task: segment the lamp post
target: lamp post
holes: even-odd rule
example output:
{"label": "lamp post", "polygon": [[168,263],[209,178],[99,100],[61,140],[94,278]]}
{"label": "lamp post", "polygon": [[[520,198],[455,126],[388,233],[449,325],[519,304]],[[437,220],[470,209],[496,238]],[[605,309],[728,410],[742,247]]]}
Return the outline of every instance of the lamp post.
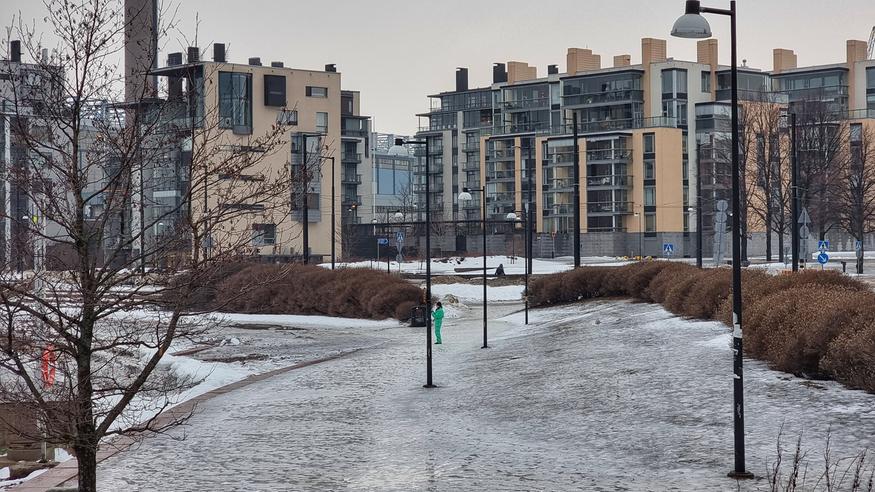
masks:
{"label": "lamp post", "polygon": [[702,222],[701,215],[701,198],[697,197],[697,207],[688,207],[688,213],[696,213],[697,228],[696,235],[696,262],[697,268],[703,268],[702,249],[702,245],[703,235],[701,227]]}
{"label": "lamp post", "polygon": [[711,38],[710,23],[700,14],[707,13],[730,16],[731,40],[731,108],[732,206],[732,237],[733,249],[732,272],[734,376],[733,401],[735,465],[729,476],[735,478],[752,478],[753,474],[745,470],[743,385],[742,304],[741,263],[740,186],[737,63],[736,28],[736,0],[731,0],[729,10],[701,7],[701,2],[697,0],[686,0],[685,14],[676,21],[670,33],[674,36],[684,38]]}
{"label": "lamp post", "polygon": [[429,146],[428,139],[418,140],[406,140],[396,137],[394,146],[390,148],[389,155],[410,155],[404,144],[417,145],[423,145],[425,149],[425,226],[426,230],[425,234],[426,250],[426,306],[429,312],[426,317],[426,384],[422,387],[429,388],[437,387],[433,384],[432,353],[432,341],[431,296],[431,256],[430,243],[431,231],[430,202],[430,191],[429,178],[430,171]]}
{"label": "lamp post", "polygon": [[336,168],[335,163],[335,159],[332,155],[331,157],[325,157],[331,161],[331,225],[330,223],[331,231],[331,269],[334,270],[336,262],[336,219],[335,174]]}
{"label": "lamp post", "polygon": [[798,178],[797,143],[796,113],[788,113],[791,136],[791,237],[792,259],[792,271],[797,272],[799,267],[800,251],[799,211]]}
{"label": "lamp post", "polygon": [[[524,305],[525,317],[525,324],[529,325],[528,306],[528,294],[529,272],[527,265],[524,271],[525,283]],[[526,212],[523,213],[521,218],[514,212],[509,212],[506,217],[508,221],[512,221],[512,226],[514,226],[516,222],[522,221],[523,225],[524,231],[528,232],[527,217]],[[529,245],[527,243],[525,248],[528,250]],[[531,253],[529,250],[527,254]]]}
{"label": "lamp post", "polygon": [[[387,244],[386,253],[387,251],[387,273],[391,274],[391,257],[389,252],[390,250]],[[400,210],[395,212],[392,216],[396,221],[403,221],[404,215]],[[387,235],[391,234],[391,228],[390,213],[387,209],[386,214],[386,218],[387,230],[390,232]],[[399,264],[399,273],[400,271],[400,262]]]}
{"label": "lamp post", "polygon": [[[309,249],[309,206],[308,202],[309,194],[309,174],[307,148],[308,137],[314,136],[319,138],[323,134],[301,133],[302,151],[302,178],[303,182],[302,215],[302,225],[303,255],[303,263],[308,265],[310,256]],[[334,177],[332,174],[332,221],[334,216],[333,207],[334,199],[333,197]],[[333,242],[333,234],[332,236],[332,244]]]}
{"label": "lamp post", "polygon": [[471,192],[480,192],[482,200],[482,215],[481,220],[482,224],[483,258],[483,344],[481,348],[488,348],[487,337],[487,267],[486,263],[487,259],[487,226],[486,219],[487,209],[486,204],[487,200],[486,189],[486,185],[488,178],[484,176],[482,188],[463,188],[463,190],[458,196],[458,201],[471,201],[473,198]]}

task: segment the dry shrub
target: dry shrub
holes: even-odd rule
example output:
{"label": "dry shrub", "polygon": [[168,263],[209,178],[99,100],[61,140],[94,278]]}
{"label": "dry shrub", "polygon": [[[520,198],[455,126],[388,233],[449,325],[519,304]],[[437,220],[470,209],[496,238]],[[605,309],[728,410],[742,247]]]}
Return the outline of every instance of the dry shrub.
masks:
{"label": "dry shrub", "polygon": [[299,265],[278,265],[260,264],[250,266],[237,272],[220,282],[216,289],[215,299],[210,308],[218,311],[266,314],[292,314],[321,315],[358,318],[383,319],[403,313],[402,307],[406,307],[405,319],[409,314],[410,307],[421,299],[421,289],[399,278],[380,271],[368,269],[340,269],[334,271],[315,266]]}
{"label": "dry shrub", "polygon": [[675,285],[699,274],[700,270],[693,266],[680,263],[673,263],[663,262],[667,263],[652,279],[650,283],[642,294],[642,299],[651,302],[662,303],[666,300],[668,293]]}
{"label": "dry shrub", "polygon": [[731,291],[731,269],[721,268],[702,271],[688,287],[688,292],[682,301],[678,311],[687,317],[712,320],[716,318],[719,307],[729,295]]}
{"label": "dry shrub", "polygon": [[828,373],[821,366],[821,361],[833,340],[849,327],[855,318],[871,311],[875,297],[872,293],[839,288],[821,290],[798,287],[780,291],[761,299],[750,308],[744,323],[745,344],[750,353],[768,361],[777,369],[809,377],[829,377]]}
{"label": "dry shrub", "polygon": [[875,393],[875,312],[869,312],[854,317],[851,322],[840,335],[833,340],[821,362],[821,367],[832,375],[837,380],[851,387]]}
{"label": "dry shrub", "polygon": [[661,261],[647,261],[645,262],[632,263],[619,268],[617,274],[620,278],[618,280],[622,286],[622,290],[629,296],[638,299],[643,299],[643,294],[650,284],[651,280],[660,272],[665,268],[670,266],[673,263]]}
{"label": "dry shrub", "polygon": [[[760,270],[742,269],[742,301],[743,305],[749,307],[771,292],[775,292],[769,286],[771,281],[774,277]],[[731,269],[727,269],[729,277],[726,296],[720,303],[712,319],[720,321],[728,326],[732,326],[732,317],[733,311],[732,306]],[[743,311],[743,321],[747,318]]]}

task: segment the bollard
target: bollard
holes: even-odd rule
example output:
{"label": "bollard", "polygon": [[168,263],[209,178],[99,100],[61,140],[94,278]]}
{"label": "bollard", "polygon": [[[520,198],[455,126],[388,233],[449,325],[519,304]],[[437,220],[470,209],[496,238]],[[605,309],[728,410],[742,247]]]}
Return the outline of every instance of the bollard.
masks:
{"label": "bollard", "polygon": [[845,273],[846,273],[846,269],[847,263],[846,261],[841,261],[842,268],[842,272]]}

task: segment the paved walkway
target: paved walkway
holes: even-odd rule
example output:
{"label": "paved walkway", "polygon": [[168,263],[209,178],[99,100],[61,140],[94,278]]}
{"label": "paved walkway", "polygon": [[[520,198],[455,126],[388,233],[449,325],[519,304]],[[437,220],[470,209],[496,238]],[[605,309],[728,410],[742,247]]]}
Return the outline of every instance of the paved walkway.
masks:
{"label": "paved walkway", "polygon": [[[596,302],[537,313],[530,328],[514,322],[490,321],[492,349],[479,350],[481,326],[476,310],[463,320],[447,320],[444,330],[445,344],[435,349],[435,390],[424,390],[422,330],[390,329],[374,334],[388,343],[337,360],[278,375],[205,402],[187,427],[173,433],[183,441],[158,436],[108,460],[100,466],[101,490],[399,490],[736,490],[736,483],[724,477],[732,466],[731,355],[725,328],[715,323],[689,322],[673,317],[657,306],[622,302]],[[875,445],[875,397],[827,383],[811,383],[768,370],[762,363],[747,362],[748,468],[762,477],[774,460],[777,437],[783,424],[787,447],[803,431],[813,477],[827,432],[831,427],[834,456],[845,457]],[[764,479],[743,483],[742,490],[768,489]],[[498,317],[511,309],[495,305],[490,312]]]}

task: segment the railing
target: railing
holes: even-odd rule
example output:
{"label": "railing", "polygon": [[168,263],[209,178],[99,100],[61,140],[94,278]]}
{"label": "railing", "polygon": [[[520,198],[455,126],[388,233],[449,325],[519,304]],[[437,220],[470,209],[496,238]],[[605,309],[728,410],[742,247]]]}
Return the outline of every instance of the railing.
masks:
{"label": "railing", "polygon": [[491,202],[510,202],[515,201],[516,193],[512,192],[508,193],[497,193],[488,195],[488,200]]}
{"label": "railing", "polygon": [[496,150],[486,155],[487,160],[511,160],[515,159],[515,153],[513,148],[506,150]]}
{"label": "railing", "polygon": [[[671,117],[652,117],[648,118],[638,117],[638,118],[584,122],[578,123],[578,133],[581,134],[595,132],[623,130],[662,127],[675,128],[679,125],[677,118]],[[573,124],[564,124],[550,129],[554,134],[569,135],[573,133]]]}
{"label": "railing", "polygon": [[587,213],[628,213],[631,209],[631,202],[624,202],[608,201],[606,202],[587,202]]}
{"label": "railing", "polygon": [[354,175],[343,175],[341,181],[345,184],[361,184],[362,182],[362,176],[361,174],[358,174]]}
{"label": "railing", "polygon": [[480,150],[480,145],[478,141],[477,143],[473,144],[463,144],[463,151],[466,152],[479,152]]}
{"label": "railing", "polygon": [[497,170],[486,174],[490,175],[490,179],[498,180],[513,179],[517,176],[514,170]]}
{"label": "railing", "polygon": [[569,215],[573,214],[573,204],[554,204],[554,205],[545,209],[545,212],[549,213],[546,215]]}
{"label": "railing", "polygon": [[447,130],[454,129],[458,126],[454,123],[450,124],[438,125],[418,126],[418,132],[431,132]]}
{"label": "railing", "polygon": [[601,176],[591,176],[587,177],[587,187],[627,187],[631,185],[631,176],[627,175],[605,175]]}
{"label": "railing", "polygon": [[604,149],[602,150],[588,150],[586,153],[586,158],[588,162],[592,161],[609,160],[627,160],[631,158],[631,149]]}
{"label": "railing", "polygon": [[550,181],[550,187],[548,191],[554,191],[569,190],[573,188],[574,180],[572,176],[567,178],[555,178]]}
{"label": "railing", "polygon": [[571,94],[562,96],[564,106],[571,106],[621,102],[630,101],[643,101],[643,90],[617,90],[605,92],[580,94]]}
{"label": "railing", "polygon": [[480,171],[480,163],[478,162],[466,162],[464,168],[462,168],[466,171]]}
{"label": "railing", "polygon": [[493,126],[493,135],[504,134],[527,133],[546,133],[550,131],[550,124],[545,122],[543,123],[522,123]]}
{"label": "railing", "polygon": [[362,154],[360,153],[344,153],[342,156],[342,161],[345,162],[361,162],[362,158]]}
{"label": "railing", "polygon": [[546,107],[550,105],[549,98],[526,99],[511,101],[503,101],[501,104],[504,109],[509,110],[532,108]]}
{"label": "railing", "polygon": [[358,138],[362,138],[367,137],[369,132],[367,130],[355,129],[341,129],[341,136],[353,137]]}
{"label": "railing", "polygon": [[342,205],[353,205],[362,206],[362,195],[351,196],[353,195],[343,195],[342,198]]}

